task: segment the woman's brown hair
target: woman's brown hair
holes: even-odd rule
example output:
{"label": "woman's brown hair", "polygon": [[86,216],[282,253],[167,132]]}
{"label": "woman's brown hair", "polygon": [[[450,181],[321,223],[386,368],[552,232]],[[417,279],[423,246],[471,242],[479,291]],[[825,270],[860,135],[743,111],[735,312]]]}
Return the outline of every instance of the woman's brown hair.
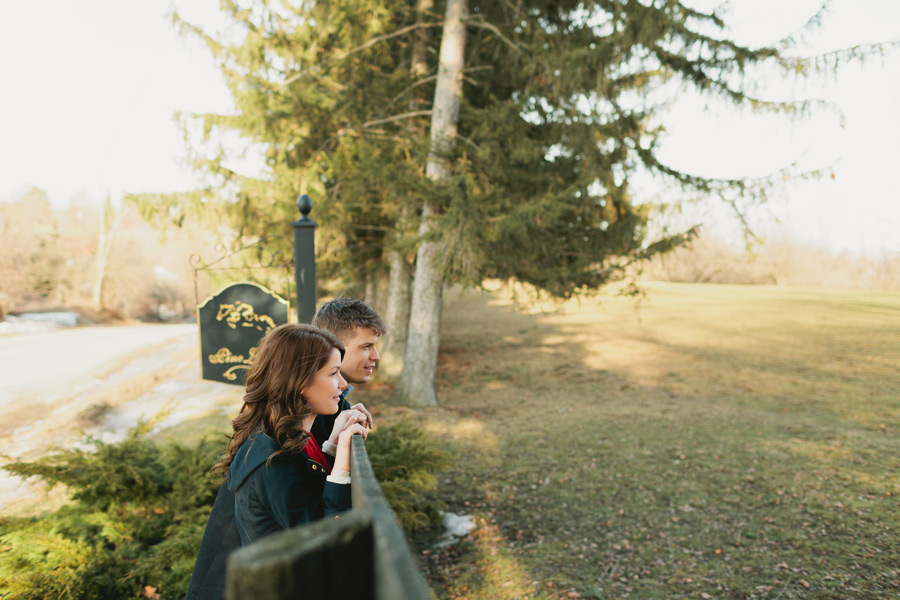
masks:
{"label": "woman's brown hair", "polygon": [[304,324],[286,324],[275,328],[263,338],[249,370],[243,404],[237,417],[232,421],[234,433],[230,437],[227,450],[218,464],[213,467],[213,471],[224,471],[227,480],[231,463],[240,446],[259,430],[276,440],[280,448],[268,458],[269,460],[281,453],[298,452],[304,448],[310,436],[309,432],[302,428],[302,420],[310,414],[309,405],[300,392],[311,382],[318,371],[337,348],[343,358],[344,348],[340,341],[328,331]]}

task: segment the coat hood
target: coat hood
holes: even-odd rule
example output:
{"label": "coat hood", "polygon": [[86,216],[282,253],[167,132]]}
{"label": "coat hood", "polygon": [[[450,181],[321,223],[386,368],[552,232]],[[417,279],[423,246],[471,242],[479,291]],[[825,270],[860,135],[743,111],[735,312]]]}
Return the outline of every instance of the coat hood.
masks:
{"label": "coat hood", "polygon": [[257,432],[242,444],[229,467],[229,473],[228,488],[235,492],[251,474],[259,467],[265,464],[268,459],[279,447],[276,441],[264,433]]}

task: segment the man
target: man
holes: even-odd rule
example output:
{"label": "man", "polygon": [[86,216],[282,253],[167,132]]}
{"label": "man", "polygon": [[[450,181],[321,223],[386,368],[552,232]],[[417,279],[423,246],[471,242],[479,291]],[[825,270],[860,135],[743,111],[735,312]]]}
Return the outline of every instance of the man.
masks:
{"label": "man", "polygon": [[[342,376],[351,384],[342,394],[341,406],[335,415],[317,417],[310,431],[324,452],[334,455],[335,447],[327,440],[337,417],[343,410],[352,410],[354,420],[371,428],[373,424],[371,415],[361,402],[351,407],[346,399],[354,384],[359,385],[369,382],[380,358],[377,348],[378,339],[386,333],[385,324],[375,310],[360,300],[338,298],[322,305],[314,316],[311,324],[335,334],[346,348],[340,369]],[[224,596],[226,560],[231,553],[242,546],[234,519],[234,494],[224,484],[219,490],[206,527],[185,600],[221,600]]]}
{"label": "man", "polygon": [[341,297],[324,304],[317,311],[312,320],[311,325],[330,331],[344,344],[345,351],[340,370],[342,376],[350,385],[342,395],[343,401],[338,413],[332,416],[321,416],[316,419],[311,432],[325,452],[332,453],[331,444],[322,445],[331,431],[337,415],[344,410],[358,410],[368,421],[364,423],[371,428],[373,424],[370,412],[361,404],[350,406],[346,399],[347,395],[353,390],[353,385],[368,384],[380,359],[377,347],[379,338],[386,333],[385,324],[377,312],[363,301]]}

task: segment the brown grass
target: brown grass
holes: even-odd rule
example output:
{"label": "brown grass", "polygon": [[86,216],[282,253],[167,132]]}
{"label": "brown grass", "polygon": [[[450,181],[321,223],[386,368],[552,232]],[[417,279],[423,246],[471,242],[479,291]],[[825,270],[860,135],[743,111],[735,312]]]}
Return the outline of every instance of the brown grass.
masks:
{"label": "brown grass", "polygon": [[[719,597],[724,598],[881,598],[900,593],[897,460],[900,423],[900,294],[825,291],[732,286],[668,285],[654,288],[637,311],[632,300],[607,297],[569,304],[553,314],[514,310],[508,292],[447,294],[438,384],[442,406],[417,415],[433,433],[458,452],[459,460],[442,482],[441,495],[453,511],[476,514],[480,527],[469,541],[449,551],[431,551],[420,541],[431,582],[440,598],[633,598]],[[388,420],[395,417],[379,395],[366,395]]]}

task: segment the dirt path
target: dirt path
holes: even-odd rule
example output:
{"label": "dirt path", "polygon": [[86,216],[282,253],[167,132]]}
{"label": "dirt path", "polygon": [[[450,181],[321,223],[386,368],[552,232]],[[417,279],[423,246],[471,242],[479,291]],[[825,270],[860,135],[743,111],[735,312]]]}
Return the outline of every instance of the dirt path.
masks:
{"label": "dirt path", "polygon": [[[197,325],[147,325],[142,326],[84,328],[0,337],[0,445],[3,449],[0,465],[16,459],[29,460],[44,455],[55,447],[72,447],[87,433],[109,442],[121,439],[141,418],[147,419],[165,409],[169,413],[160,424],[162,428],[213,412],[226,412],[236,409],[241,391],[236,387],[200,380]],[[0,470],[0,515],[14,513],[40,493],[33,482],[25,482]]]}

